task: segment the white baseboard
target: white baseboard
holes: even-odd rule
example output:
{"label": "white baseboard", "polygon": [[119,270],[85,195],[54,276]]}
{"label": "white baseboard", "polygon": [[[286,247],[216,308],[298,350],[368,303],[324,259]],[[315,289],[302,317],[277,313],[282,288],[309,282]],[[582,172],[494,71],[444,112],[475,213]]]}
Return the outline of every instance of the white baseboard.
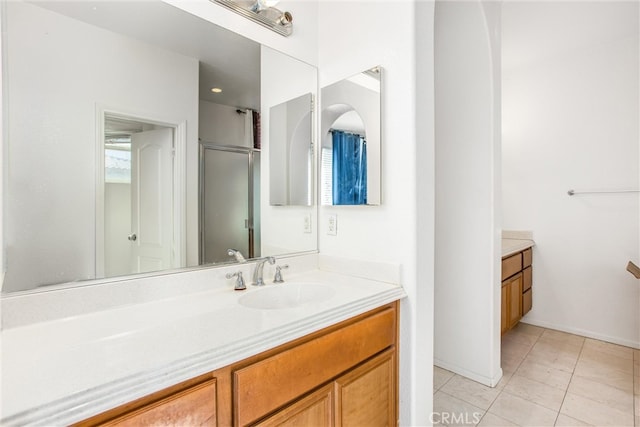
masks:
{"label": "white baseboard", "polygon": [[569,333],[603,341],[636,349],[640,349],[640,341],[634,341],[602,334],[600,334],[578,328],[571,327],[533,319],[520,320],[523,323]]}
{"label": "white baseboard", "polygon": [[490,387],[495,387],[503,376],[502,368],[500,368],[497,374],[493,378],[478,374],[474,372],[469,371],[463,368],[446,362],[438,359],[434,359],[434,365],[447,370],[455,373]]}

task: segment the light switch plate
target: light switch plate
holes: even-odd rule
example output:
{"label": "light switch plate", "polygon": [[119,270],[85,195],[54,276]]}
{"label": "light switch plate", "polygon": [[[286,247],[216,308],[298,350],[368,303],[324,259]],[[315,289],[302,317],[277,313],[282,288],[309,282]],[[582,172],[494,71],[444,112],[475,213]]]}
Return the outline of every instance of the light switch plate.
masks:
{"label": "light switch plate", "polygon": [[333,214],[327,216],[327,234],[330,235],[336,236],[337,234],[337,215]]}

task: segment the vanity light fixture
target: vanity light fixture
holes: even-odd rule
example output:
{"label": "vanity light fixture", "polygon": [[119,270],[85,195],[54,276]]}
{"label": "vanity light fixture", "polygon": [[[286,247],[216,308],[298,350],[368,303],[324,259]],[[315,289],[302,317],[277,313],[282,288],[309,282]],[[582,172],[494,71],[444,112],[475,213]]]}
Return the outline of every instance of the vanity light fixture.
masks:
{"label": "vanity light fixture", "polygon": [[221,93],[222,91],[222,89],[217,87],[213,87],[212,89],[211,87],[211,92],[216,93]]}
{"label": "vanity light fixture", "polygon": [[284,36],[288,36],[292,34],[293,29],[292,24],[293,19],[291,13],[286,11],[284,12],[274,7],[280,0],[211,0],[216,3],[225,7],[249,19],[274,31]]}

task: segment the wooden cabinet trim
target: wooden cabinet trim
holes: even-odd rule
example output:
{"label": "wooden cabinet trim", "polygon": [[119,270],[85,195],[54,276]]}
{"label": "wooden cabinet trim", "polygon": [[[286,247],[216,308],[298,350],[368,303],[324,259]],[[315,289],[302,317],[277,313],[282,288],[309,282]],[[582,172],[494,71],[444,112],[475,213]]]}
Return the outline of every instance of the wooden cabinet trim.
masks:
{"label": "wooden cabinet trim", "polygon": [[520,252],[503,259],[502,262],[501,280],[504,280],[521,271],[522,269],[522,253]]}
{"label": "wooden cabinet trim", "polygon": [[135,427],[150,425],[181,425],[204,426],[217,426],[216,410],[217,392],[215,378],[205,382],[169,396],[156,402],[142,407],[104,423],[103,426]]}
{"label": "wooden cabinet trim", "polygon": [[528,248],[522,252],[523,256],[523,269],[532,265],[532,248]]}
{"label": "wooden cabinet trim", "polygon": [[[335,425],[335,418],[333,392],[333,384],[328,384],[273,415],[263,421],[256,424],[256,427],[287,426],[331,426]],[[306,416],[305,412],[309,411],[314,409],[320,409],[321,414],[314,414],[315,416]]]}
{"label": "wooden cabinet trim", "polygon": [[[234,425],[245,425],[257,420],[301,395],[334,378],[364,360],[393,345],[396,340],[396,311],[392,307],[352,324],[246,367],[235,371],[233,375],[234,385]],[[329,359],[332,363],[323,363]]]}

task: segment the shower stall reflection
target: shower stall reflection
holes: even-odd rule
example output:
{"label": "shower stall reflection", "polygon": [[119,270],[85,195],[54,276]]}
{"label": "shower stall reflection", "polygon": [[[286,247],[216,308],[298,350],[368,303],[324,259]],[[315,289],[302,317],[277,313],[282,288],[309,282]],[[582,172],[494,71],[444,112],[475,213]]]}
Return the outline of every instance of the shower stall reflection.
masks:
{"label": "shower stall reflection", "polygon": [[206,142],[200,144],[200,184],[201,188],[200,203],[200,264],[231,261],[232,259],[227,252],[230,247],[239,251],[247,258],[260,257],[260,153],[258,149],[235,146],[224,146]]}

